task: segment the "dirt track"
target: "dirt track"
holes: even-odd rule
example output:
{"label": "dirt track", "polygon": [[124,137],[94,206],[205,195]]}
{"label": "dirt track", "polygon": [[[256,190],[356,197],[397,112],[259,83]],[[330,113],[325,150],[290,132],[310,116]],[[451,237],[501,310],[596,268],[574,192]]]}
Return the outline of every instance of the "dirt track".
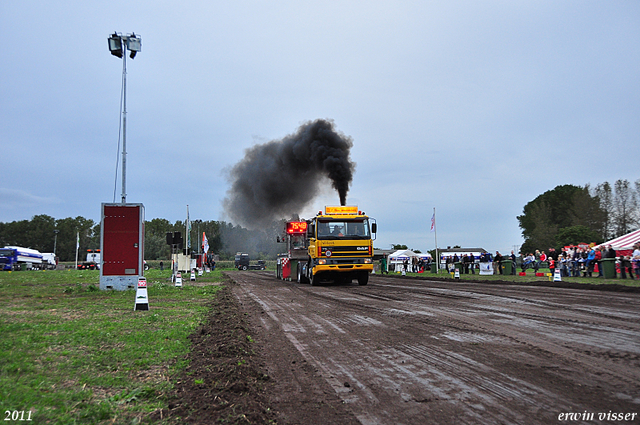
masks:
{"label": "dirt track", "polygon": [[[279,413],[279,423],[446,424],[538,424],[565,423],[563,413],[579,414],[584,423],[640,423],[640,294],[523,286],[416,280],[407,278],[372,276],[368,286],[348,285],[315,287],[277,280],[268,272],[232,272],[228,275],[238,283],[232,287],[246,312],[272,383],[269,404]],[[606,420],[608,413],[629,414],[621,420]]]}

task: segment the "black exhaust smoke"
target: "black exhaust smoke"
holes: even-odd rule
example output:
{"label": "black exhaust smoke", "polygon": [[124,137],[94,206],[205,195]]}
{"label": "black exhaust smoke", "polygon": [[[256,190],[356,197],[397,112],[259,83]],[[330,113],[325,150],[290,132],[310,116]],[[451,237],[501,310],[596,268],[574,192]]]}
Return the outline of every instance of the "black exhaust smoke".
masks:
{"label": "black exhaust smoke", "polygon": [[327,178],[339,195],[341,205],[346,205],[346,198],[356,165],[350,161],[350,149],[353,144],[351,138],[335,131],[333,121],[320,119],[304,124],[292,135],[247,149],[244,158],[231,169],[228,176],[231,186],[223,203],[226,214],[234,221],[246,227],[253,228],[283,218],[289,218],[298,213],[315,198]]}

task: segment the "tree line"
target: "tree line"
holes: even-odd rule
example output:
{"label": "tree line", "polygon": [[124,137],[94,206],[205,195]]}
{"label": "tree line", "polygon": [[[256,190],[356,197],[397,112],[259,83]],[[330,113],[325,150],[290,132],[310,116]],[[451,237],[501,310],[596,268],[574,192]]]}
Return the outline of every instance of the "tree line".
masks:
{"label": "tree line", "polygon": [[[85,259],[87,250],[100,249],[100,224],[83,217],[56,219],[47,215],[37,215],[28,220],[15,221],[6,223],[0,221],[0,246],[18,246],[35,249],[41,252],[55,252],[60,261],[75,261],[76,253],[76,242],[79,244],[78,254],[80,262]],[[198,248],[203,243],[202,236],[206,235],[209,246],[209,252],[217,255],[222,259],[232,259],[236,252],[248,252],[252,259],[272,259],[285,248],[276,242],[276,236],[280,235],[284,227],[284,220],[276,222],[259,230],[251,230],[222,221],[214,221],[192,220],[189,235],[191,246],[191,252],[198,252]],[[183,238],[183,249],[187,249],[186,220],[173,223],[161,218],[156,218],[145,222],[145,260],[170,259],[171,249],[166,240],[166,233],[180,232]]]}
{"label": "tree line", "polygon": [[[640,178],[633,183],[626,180],[618,180],[612,185],[607,182],[592,186],[561,185],[540,195],[524,206],[522,215],[517,216],[524,240],[520,252],[531,252],[590,242],[601,243],[612,238],[624,235],[640,227]],[[56,219],[47,215],[37,215],[28,220],[15,221],[7,223],[0,222],[0,246],[19,246],[36,249],[42,252],[55,252],[61,261],[75,261],[76,242],[79,237],[79,260],[83,260],[88,249],[100,249],[100,224],[83,217]],[[206,234],[211,252],[223,259],[232,259],[236,252],[248,252],[253,259],[271,259],[284,250],[284,246],[276,242],[276,236],[281,235],[286,220],[276,221],[258,230],[251,230],[222,221],[192,220],[190,230],[191,250],[197,252],[202,243],[202,233]],[[170,259],[170,247],[166,242],[166,233],[181,232],[186,247],[186,220],[173,223],[159,217],[145,222],[145,260]]]}
{"label": "tree line", "polygon": [[517,217],[525,241],[521,248],[521,252],[533,252],[537,249],[544,250],[551,248],[559,249],[564,246],[582,243],[602,243],[640,228],[640,178],[633,183],[619,178],[612,186],[608,181],[592,187],[588,184],[584,186],[561,185],[540,195],[523,207],[523,214]]}

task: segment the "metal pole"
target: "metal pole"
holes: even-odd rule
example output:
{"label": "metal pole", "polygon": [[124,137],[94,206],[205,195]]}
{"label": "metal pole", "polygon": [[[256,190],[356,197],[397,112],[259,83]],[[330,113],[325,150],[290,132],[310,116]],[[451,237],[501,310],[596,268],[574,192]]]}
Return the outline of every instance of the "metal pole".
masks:
{"label": "metal pole", "polygon": [[433,216],[434,222],[434,233],[435,245],[436,251],[435,249],[436,257],[436,272],[440,271],[439,270],[439,264],[440,264],[438,252],[437,235],[437,227],[435,223],[435,216],[436,210],[434,206]]}
{"label": "metal pole", "polygon": [[126,69],[126,41],[123,45],[123,141],[122,164],[122,204],[126,204],[126,112]]}

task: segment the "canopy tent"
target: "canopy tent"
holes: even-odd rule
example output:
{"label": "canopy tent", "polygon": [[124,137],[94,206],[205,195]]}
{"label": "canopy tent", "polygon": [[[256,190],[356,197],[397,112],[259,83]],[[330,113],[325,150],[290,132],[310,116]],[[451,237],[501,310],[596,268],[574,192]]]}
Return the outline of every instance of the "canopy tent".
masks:
{"label": "canopy tent", "polygon": [[431,255],[427,253],[425,254],[420,254],[416,253],[411,250],[407,249],[408,250],[398,250],[394,252],[388,256],[388,262],[389,266],[394,265],[394,267],[389,267],[392,269],[400,270],[400,268],[395,266],[402,266],[405,260],[408,260],[408,264],[412,264],[413,258],[421,259],[427,262],[431,261]]}
{"label": "canopy tent", "polygon": [[426,260],[427,258],[431,258],[431,254],[419,254],[412,251],[412,250],[407,249],[405,250],[398,250],[389,255],[389,260],[400,260],[400,263],[406,259],[410,259],[416,257]]}
{"label": "canopy tent", "polygon": [[618,255],[629,255],[629,253],[633,251],[633,245],[640,242],[640,229],[636,230],[627,234],[611,240],[597,246],[600,247],[606,247],[611,245],[614,250],[618,252]]}

